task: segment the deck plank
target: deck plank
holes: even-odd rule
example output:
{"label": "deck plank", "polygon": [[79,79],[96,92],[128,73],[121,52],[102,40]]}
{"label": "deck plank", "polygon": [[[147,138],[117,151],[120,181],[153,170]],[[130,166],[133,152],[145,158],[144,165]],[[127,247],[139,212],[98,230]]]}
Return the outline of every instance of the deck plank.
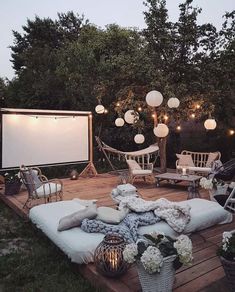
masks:
{"label": "deck plank", "polygon": [[[193,251],[194,261],[191,267],[183,267],[176,272],[176,281],[174,287],[174,291],[180,292],[191,291],[197,291],[205,289],[209,286],[214,287],[220,280],[224,278],[224,273],[219,260],[216,254],[216,250],[221,241],[222,232],[235,229],[235,222],[228,224],[214,226],[205,230],[197,232],[191,235],[193,246]],[[110,206],[115,208],[115,204],[110,195],[113,188],[118,184],[119,180],[118,176],[111,174],[101,174],[96,177],[88,178],[80,178],[77,180],[63,179],[64,189],[64,200],[69,200],[74,198],[89,199],[98,199],[97,206]],[[102,287],[105,291],[114,292],[140,292],[141,288],[138,277],[136,267],[132,266],[125,275],[118,279],[111,279],[101,276],[96,270],[93,264],[78,266],[78,271],[95,286]],[[136,180],[135,185],[143,198],[149,200],[155,200],[162,197],[166,198],[172,201],[179,201],[186,200],[188,195],[186,183],[180,183],[176,185],[172,185],[163,182],[160,187],[156,188],[155,184]],[[22,208],[28,196],[26,191],[21,191],[20,194],[12,196],[4,196],[4,189],[0,189],[0,198],[19,215],[25,218],[28,214],[28,210]],[[204,190],[200,190],[200,194],[202,198],[208,199],[208,193]]]}

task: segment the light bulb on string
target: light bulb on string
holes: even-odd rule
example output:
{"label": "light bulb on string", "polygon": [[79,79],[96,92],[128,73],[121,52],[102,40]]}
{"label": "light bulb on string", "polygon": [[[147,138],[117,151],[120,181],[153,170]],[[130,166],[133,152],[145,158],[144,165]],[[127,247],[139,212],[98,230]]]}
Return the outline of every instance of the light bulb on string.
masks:
{"label": "light bulb on string", "polygon": [[166,115],[164,115],[165,122],[166,121],[170,118]]}
{"label": "light bulb on string", "polygon": [[181,130],[181,126],[179,125],[177,125],[176,130],[179,131]]}
{"label": "light bulb on string", "polygon": [[142,108],[140,107],[138,107],[138,111],[141,112],[142,110]]}
{"label": "light bulb on string", "polygon": [[231,136],[235,134],[235,131],[232,129],[229,130],[229,135],[231,135]]}
{"label": "light bulb on string", "polygon": [[193,112],[191,115],[192,116],[190,117],[194,119],[196,116]]}

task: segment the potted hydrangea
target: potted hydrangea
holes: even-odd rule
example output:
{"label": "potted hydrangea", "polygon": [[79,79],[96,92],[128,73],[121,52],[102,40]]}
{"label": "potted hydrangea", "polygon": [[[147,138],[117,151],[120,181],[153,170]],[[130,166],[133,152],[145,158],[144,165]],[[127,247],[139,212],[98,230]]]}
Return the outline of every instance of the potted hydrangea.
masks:
{"label": "potted hydrangea", "polygon": [[143,292],[172,291],[174,280],[175,270],[184,264],[187,265],[192,262],[192,241],[185,235],[181,235],[175,239],[172,238],[161,233],[154,232],[143,236],[147,239],[145,240],[141,240],[136,243],[128,244],[123,251],[123,257],[126,262],[131,263],[136,262],[140,281]]}
{"label": "potted hydrangea", "polygon": [[200,181],[200,186],[205,189],[208,190],[209,190],[210,195],[210,199],[213,200],[215,195],[225,195],[227,192],[229,185],[220,180],[218,180],[214,178],[208,178],[203,177]]}
{"label": "potted hydrangea", "polygon": [[20,188],[22,184],[21,179],[19,173],[15,173],[9,174],[10,173],[5,173],[4,177],[5,183],[5,195],[14,195],[19,193]]}
{"label": "potted hydrangea", "polygon": [[235,291],[235,231],[233,232],[224,232],[223,235],[222,244],[217,253],[220,257],[221,262],[225,272],[231,291]]}

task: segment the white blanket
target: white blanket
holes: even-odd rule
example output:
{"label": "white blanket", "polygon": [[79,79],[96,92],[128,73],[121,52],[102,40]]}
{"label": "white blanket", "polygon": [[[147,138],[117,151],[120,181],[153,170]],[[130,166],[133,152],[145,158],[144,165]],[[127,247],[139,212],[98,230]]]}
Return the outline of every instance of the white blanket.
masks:
{"label": "white blanket", "polygon": [[190,212],[191,207],[188,205],[182,206],[177,203],[169,201],[166,199],[162,198],[155,201],[146,201],[141,198],[131,197],[126,197],[122,198],[119,205],[119,209],[127,208],[135,212],[141,212],[154,211],[155,215],[166,221],[176,232],[182,232],[190,220],[191,219]]}

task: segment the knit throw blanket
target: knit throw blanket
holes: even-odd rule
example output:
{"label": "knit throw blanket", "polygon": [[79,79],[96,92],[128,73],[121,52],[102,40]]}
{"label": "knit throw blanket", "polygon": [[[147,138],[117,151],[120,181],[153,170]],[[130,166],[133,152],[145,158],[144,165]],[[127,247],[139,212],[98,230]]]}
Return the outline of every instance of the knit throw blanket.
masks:
{"label": "knit throw blanket", "polygon": [[132,211],[139,213],[139,212],[154,211],[154,214],[167,222],[169,226],[170,226],[177,232],[182,232],[187,224],[191,220],[190,211],[191,207],[188,205],[184,206],[180,206],[180,205],[174,202],[169,201],[166,199],[162,198],[155,201],[146,201],[141,198],[131,197],[123,197],[119,205],[119,209],[128,208]]}
{"label": "knit throw blanket", "polygon": [[122,236],[128,243],[136,242],[138,238],[138,227],[143,226],[151,225],[161,220],[161,219],[154,214],[154,212],[150,211],[151,212],[146,212],[138,214],[134,213],[132,213],[128,214],[125,218],[120,224],[116,225],[107,224],[99,220],[95,220],[84,219],[82,222],[81,229],[86,232],[93,233],[113,234],[117,234]]}

